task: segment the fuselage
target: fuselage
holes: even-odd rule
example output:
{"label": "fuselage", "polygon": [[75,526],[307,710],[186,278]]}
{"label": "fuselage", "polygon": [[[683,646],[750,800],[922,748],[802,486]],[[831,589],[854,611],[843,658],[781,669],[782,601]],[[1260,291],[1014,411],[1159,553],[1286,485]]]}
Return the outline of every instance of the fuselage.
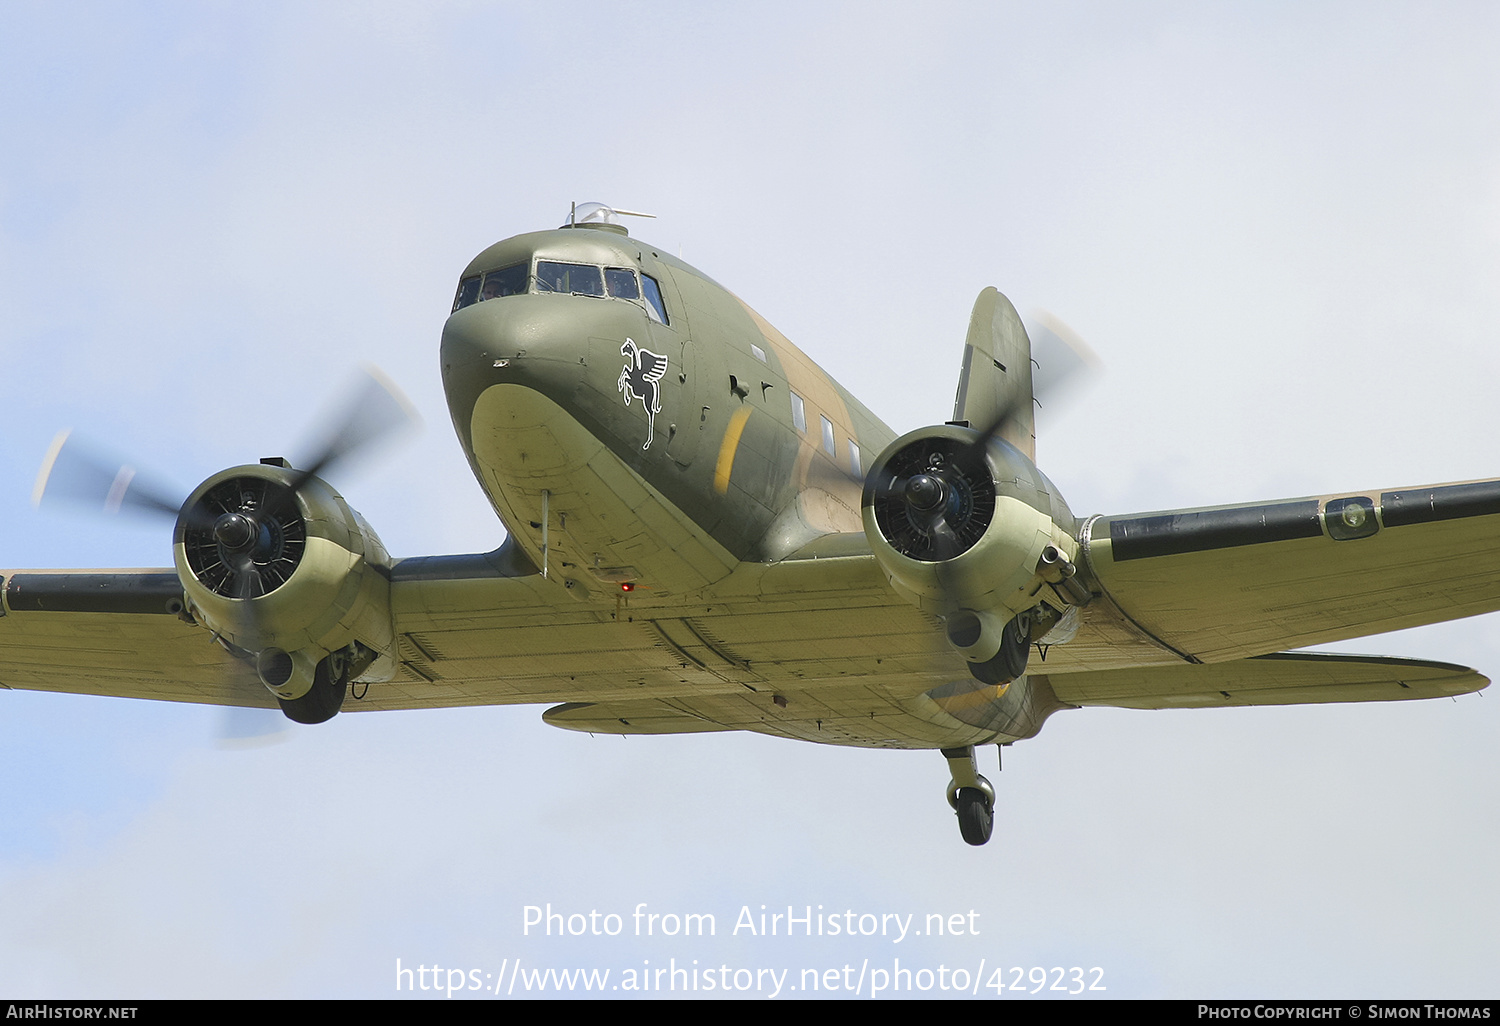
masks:
{"label": "fuselage", "polygon": [[[943,639],[943,609],[891,585],[872,555],[861,507],[866,474],[896,434],[739,298],[701,272],[612,226],[584,225],[517,236],[486,249],[465,268],[442,338],[442,370],[451,417],[471,467],[513,540],[533,565],[576,600],[581,621],[644,625],[660,643],[664,664],[686,689],[672,708],[727,726],[831,743],[894,747],[942,747],[1031,736],[1057,704],[1047,686],[982,686]],[[1072,518],[1050,484],[1021,452],[997,440],[989,456],[1002,502],[1017,501],[1048,531],[1023,530],[1025,546]],[[578,729],[619,729],[608,716],[573,722],[569,706],[553,722]],[[996,579],[1032,580],[1034,554],[1011,562]],[[599,644],[585,631],[581,646]]]}

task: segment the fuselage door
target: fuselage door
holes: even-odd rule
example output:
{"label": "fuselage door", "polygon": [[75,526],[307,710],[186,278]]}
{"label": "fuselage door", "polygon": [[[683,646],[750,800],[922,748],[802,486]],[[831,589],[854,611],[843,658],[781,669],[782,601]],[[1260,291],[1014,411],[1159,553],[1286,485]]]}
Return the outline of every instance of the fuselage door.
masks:
{"label": "fuselage door", "polygon": [[681,359],[671,376],[675,401],[668,407],[670,437],[667,450],[672,459],[681,466],[689,466],[696,455],[708,412],[701,402],[703,391],[700,386],[696,345],[690,340],[683,340],[681,347]]}

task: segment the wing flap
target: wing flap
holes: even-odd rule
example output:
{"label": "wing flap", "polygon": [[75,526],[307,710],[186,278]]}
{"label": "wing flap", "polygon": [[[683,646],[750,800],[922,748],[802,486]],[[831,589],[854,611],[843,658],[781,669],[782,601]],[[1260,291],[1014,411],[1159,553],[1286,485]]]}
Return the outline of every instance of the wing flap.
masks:
{"label": "wing flap", "polygon": [[1227,707],[1405,700],[1454,696],[1484,689],[1490,681],[1472,669],[1452,664],[1422,660],[1306,652],[1285,652],[1218,664],[1164,666],[1049,675],[1048,680],[1060,701],[1073,705],[1149,709]]}

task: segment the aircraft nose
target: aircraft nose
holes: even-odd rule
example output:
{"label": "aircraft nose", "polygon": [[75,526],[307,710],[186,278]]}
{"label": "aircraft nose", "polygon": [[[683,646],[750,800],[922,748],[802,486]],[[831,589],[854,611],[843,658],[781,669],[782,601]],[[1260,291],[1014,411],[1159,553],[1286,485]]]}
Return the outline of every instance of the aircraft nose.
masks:
{"label": "aircraft nose", "polygon": [[470,306],[450,317],[443,331],[442,355],[445,377],[454,374],[487,378],[491,383],[518,382],[547,392],[558,386],[571,391],[586,356],[589,331],[552,297],[516,296]]}
{"label": "aircraft nose", "polygon": [[595,332],[564,305],[570,297],[548,297],[521,295],[484,302],[462,309],[449,318],[443,330],[441,353],[444,385],[455,424],[467,424],[475,402],[486,389],[497,384],[518,384],[535,390],[562,404],[573,395],[585,370],[589,336]]}

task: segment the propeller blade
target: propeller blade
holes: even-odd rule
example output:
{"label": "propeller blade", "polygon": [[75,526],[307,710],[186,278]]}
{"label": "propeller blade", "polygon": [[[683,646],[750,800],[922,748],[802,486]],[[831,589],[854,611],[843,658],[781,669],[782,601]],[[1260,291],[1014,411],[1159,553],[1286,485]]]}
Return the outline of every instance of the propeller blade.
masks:
{"label": "propeller blade", "polygon": [[942,561],[952,558],[960,553],[962,546],[952,528],[945,519],[940,518],[935,525],[931,533],[932,545],[932,554],[935,560]]}
{"label": "propeller blade", "polygon": [[173,501],[170,492],[141,475],[134,466],[113,460],[93,451],[65,430],[55,437],[43,461],[33,491],[33,503],[39,507],[43,502],[57,500],[112,515],[127,511],[177,518],[182,501]]}
{"label": "propeller blade", "polygon": [[399,429],[417,424],[419,419],[413,407],[397,387],[384,373],[373,367],[366,367],[364,379],[356,387],[341,414],[333,420],[323,434],[323,440],[310,458],[302,461],[304,469],[297,471],[290,483],[294,491],[299,490],[309,478],[322,475],[330,468]]}
{"label": "propeller blade", "polygon": [[1103,363],[1082,338],[1056,317],[1045,311],[1036,311],[1030,331],[1034,364],[1033,385],[1038,407],[1053,408],[1064,391],[1071,391],[1102,371]]}
{"label": "propeller blade", "polygon": [[[262,747],[283,742],[290,736],[291,721],[278,709],[237,707],[223,707],[219,720],[216,742],[216,746],[222,749],[240,749]],[[256,687],[262,687],[257,680]]]}

